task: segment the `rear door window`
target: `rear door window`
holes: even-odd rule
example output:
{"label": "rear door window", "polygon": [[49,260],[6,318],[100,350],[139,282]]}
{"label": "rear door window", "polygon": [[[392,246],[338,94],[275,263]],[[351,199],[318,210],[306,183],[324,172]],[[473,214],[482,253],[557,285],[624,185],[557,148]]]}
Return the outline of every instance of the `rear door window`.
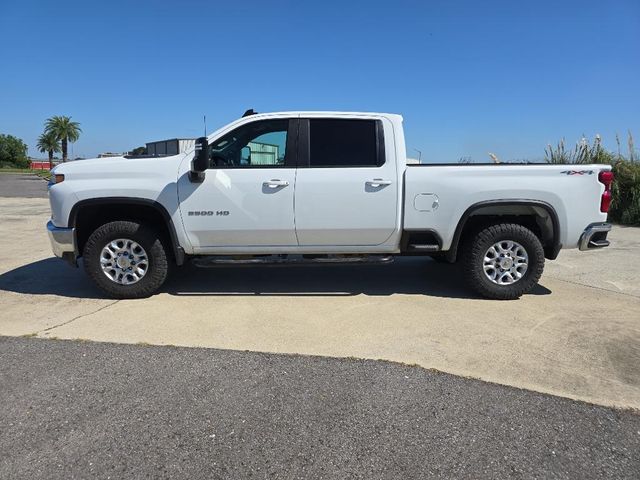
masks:
{"label": "rear door window", "polygon": [[384,162],[378,143],[378,130],[376,120],[311,119],[309,125],[309,164],[310,168],[319,167],[378,167]]}

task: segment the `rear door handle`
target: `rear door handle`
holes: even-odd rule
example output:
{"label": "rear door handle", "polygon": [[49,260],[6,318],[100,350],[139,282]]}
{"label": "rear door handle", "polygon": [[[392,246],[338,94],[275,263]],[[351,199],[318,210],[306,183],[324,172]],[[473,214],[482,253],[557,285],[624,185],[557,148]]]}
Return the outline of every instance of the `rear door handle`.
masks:
{"label": "rear door handle", "polygon": [[392,181],[388,180],[378,179],[374,179],[366,182],[366,184],[371,186],[374,187],[390,185],[392,184]]}
{"label": "rear door handle", "polygon": [[289,182],[287,181],[277,179],[273,179],[268,181],[263,182],[263,185],[267,187],[272,188],[285,187],[289,185]]}

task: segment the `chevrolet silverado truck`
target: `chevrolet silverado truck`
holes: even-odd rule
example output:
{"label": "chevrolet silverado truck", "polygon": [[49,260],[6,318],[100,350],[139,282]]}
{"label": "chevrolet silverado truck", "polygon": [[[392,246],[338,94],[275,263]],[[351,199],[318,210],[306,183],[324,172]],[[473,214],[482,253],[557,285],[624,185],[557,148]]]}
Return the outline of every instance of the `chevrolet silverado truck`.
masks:
{"label": "chevrolet silverado truck", "polygon": [[259,114],[249,111],[241,118],[196,141],[193,149],[176,155],[150,158],[119,157],[77,161],[56,166],[48,189],[52,215],[47,227],[54,254],[77,267],[80,256],[86,273],[106,294],[118,298],[149,297],[162,286],[172,267],[190,262],[203,267],[221,265],[327,263],[386,263],[401,255],[428,255],[441,262],[459,263],[469,286],[483,296],[494,299],[515,299],[534,288],[542,273],[545,259],[554,260],[562,248],[596,249],[608,246],[607,235],[612,226],[606,222],[613,175],[608,165],[488,164],[416,164],[407,161],[402,117],[393,113],[297,112]]}

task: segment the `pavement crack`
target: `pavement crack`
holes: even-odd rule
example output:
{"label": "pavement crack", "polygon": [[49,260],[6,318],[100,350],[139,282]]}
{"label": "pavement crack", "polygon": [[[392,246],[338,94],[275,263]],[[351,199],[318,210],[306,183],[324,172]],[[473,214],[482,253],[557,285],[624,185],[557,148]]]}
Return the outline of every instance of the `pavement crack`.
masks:
{"label": "pavement crack", "polygon": [[59,324],[54,325],[46,328],[35,333],[37,335],[44,333],[69,324],[77,320],[87,316],[95,314],[104,310],[114,305],[121,300],[116,300],[108,304],[101,307],[94,311],[79,315]]}
{"label": "pavement crack", "polygon": [[558,277],[551,275],[546,275],[546,276],[562,282],[563,282],[586,287],[594,289],[608,292],[626,296],[634,298],[640,298],[640,295],[636,295],[631,293],[614,290],[602,287],[596,286],[574,281],[568,280]]}

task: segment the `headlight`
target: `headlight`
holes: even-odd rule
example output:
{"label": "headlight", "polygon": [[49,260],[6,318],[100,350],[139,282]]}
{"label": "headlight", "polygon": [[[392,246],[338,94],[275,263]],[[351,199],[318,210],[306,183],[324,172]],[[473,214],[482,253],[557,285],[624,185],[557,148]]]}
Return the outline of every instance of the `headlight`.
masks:
{"label": "headlight", "polygon": [[50,179],[48,185],[49,187],[59,183],[61,183],[64,181],[65,177],[63,174],[53,174]]}

